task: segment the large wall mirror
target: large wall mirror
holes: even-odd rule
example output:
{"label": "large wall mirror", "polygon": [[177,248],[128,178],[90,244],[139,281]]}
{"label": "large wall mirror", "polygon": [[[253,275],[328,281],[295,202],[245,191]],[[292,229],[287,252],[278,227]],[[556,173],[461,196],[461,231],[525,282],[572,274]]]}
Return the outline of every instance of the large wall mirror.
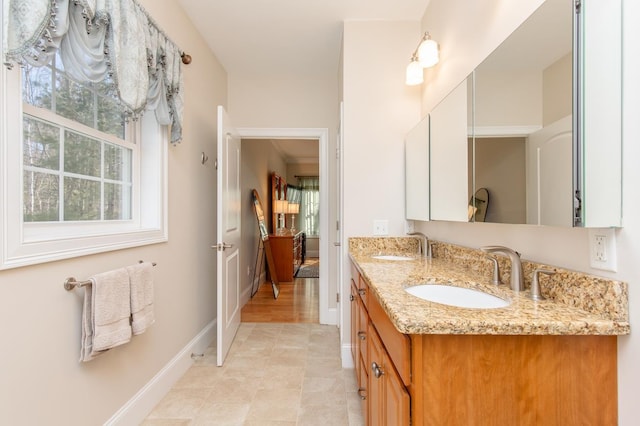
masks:
{"label": "large wall mirror", "polygon": [[[570,0],[547,0],[489,56],[476,68],[471,76],[430,112],[431,140],[431,220],[467,220],[501,223],[600,227],[621,226],[621,0],[583,0],[580,13],[574,15],[574,2]],[[433,214],[446,199],[460,198],[463,186],[467,205]],[[454,132],[459,142],[459,127],[468,124],[465,150],[458,144],[450,148],[446,142]],[[440,105],[460,104],[463,85],[467,87],[465,115],[462,119],[460,109],[445,112]],[[451,181],[462,176],[466,180],[452,191]],[[437,166],[452,163],[451,168]],[[459,172],[451,176],[453,166]],[[466,170],[458,170],[463,163]],[[448,193],[438,195],[440,189]]]}
{"label": "large wall mirror", "polygon": [[573,155],[572,119],[573,99],[573,6],[570,0],[547,0],[487,58],[473,71],[473,101],[469,109],[473,111],[474,121],[469,144],[473,159],[468,172],[473,178],[473,185],[470,189],[469,198],[481,187],[489,192],[490,201],[485,217],[486,222],[522,224],[526,223],[569,227],[573,225]]}

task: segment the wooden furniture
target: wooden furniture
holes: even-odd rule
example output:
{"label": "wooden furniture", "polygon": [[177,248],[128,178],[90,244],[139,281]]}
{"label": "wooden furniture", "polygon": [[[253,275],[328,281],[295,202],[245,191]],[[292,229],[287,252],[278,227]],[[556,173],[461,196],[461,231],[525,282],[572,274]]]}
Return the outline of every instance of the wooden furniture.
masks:
{"label": "wooden furniture", "polygon": [[283,235],[269,235],[270,244],[275,266],[275,272],[280,282],[292,282],[296,273],[301,264],[302,248],[302,231],[295,233],[290,233]]}
{"label": "wooden furniture", "polygon": [[617,425],[617,336],[586,335],[582,336],[550,335],[406,335],[397,331],[364,277],[352,262],[351,269],[351,342],[357,379],[366,425],[468,425],[472,424],[521,425]]}

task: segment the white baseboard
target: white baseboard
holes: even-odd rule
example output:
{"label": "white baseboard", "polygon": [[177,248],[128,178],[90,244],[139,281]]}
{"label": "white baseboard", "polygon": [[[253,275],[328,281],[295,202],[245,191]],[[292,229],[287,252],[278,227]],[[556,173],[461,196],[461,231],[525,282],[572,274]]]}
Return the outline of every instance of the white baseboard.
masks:
{"label": "white baseboard", "polygon": [[139,425],[178,380],[189,368],[193,363],[191,353],[203,353],[215,339],[216,333],[216,320],[213,320],[199,333],[142,388],[103,425],[117,426]]}
{"label": "white baseboard", "polygon": [[351,344],[343,344],[341,347],[341,352],[342,368],[345,369],[351,369],[355,368],[351,351]]}

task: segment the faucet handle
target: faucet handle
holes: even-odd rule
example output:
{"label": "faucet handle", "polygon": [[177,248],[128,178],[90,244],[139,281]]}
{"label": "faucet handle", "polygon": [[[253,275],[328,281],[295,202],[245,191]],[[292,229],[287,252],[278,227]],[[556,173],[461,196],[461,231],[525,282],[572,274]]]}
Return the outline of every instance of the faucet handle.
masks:
{"label": "faucet handle", "polygon": [[498,261],[496,257],[487,255],[487,258],[493,262],[493,276],[492,283],[496,285],[500,285],[501,283],[499,275],[499,266]]}
{"label": "faucet handle", "polygon": [[542,268],[534,269],[533,275],[530,298],[537,301],[546,299],[543,295],[542,297],[539,281],[539,274],[552,275],[556,273],[554,270],[551,270]]}

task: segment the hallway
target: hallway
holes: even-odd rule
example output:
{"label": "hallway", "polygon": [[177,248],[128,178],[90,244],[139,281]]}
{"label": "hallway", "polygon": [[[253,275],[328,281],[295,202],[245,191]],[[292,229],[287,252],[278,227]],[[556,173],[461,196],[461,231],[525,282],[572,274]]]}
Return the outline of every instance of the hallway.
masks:
{"label": "hallway", "polygon": [[293,283],[280,283],[280,293],[278,299],[274,299],[271,283],[263,283],[254,296],[242,309],[241,322],[270,322],[293,323],[319,323],[319,278],[296,278]]}

